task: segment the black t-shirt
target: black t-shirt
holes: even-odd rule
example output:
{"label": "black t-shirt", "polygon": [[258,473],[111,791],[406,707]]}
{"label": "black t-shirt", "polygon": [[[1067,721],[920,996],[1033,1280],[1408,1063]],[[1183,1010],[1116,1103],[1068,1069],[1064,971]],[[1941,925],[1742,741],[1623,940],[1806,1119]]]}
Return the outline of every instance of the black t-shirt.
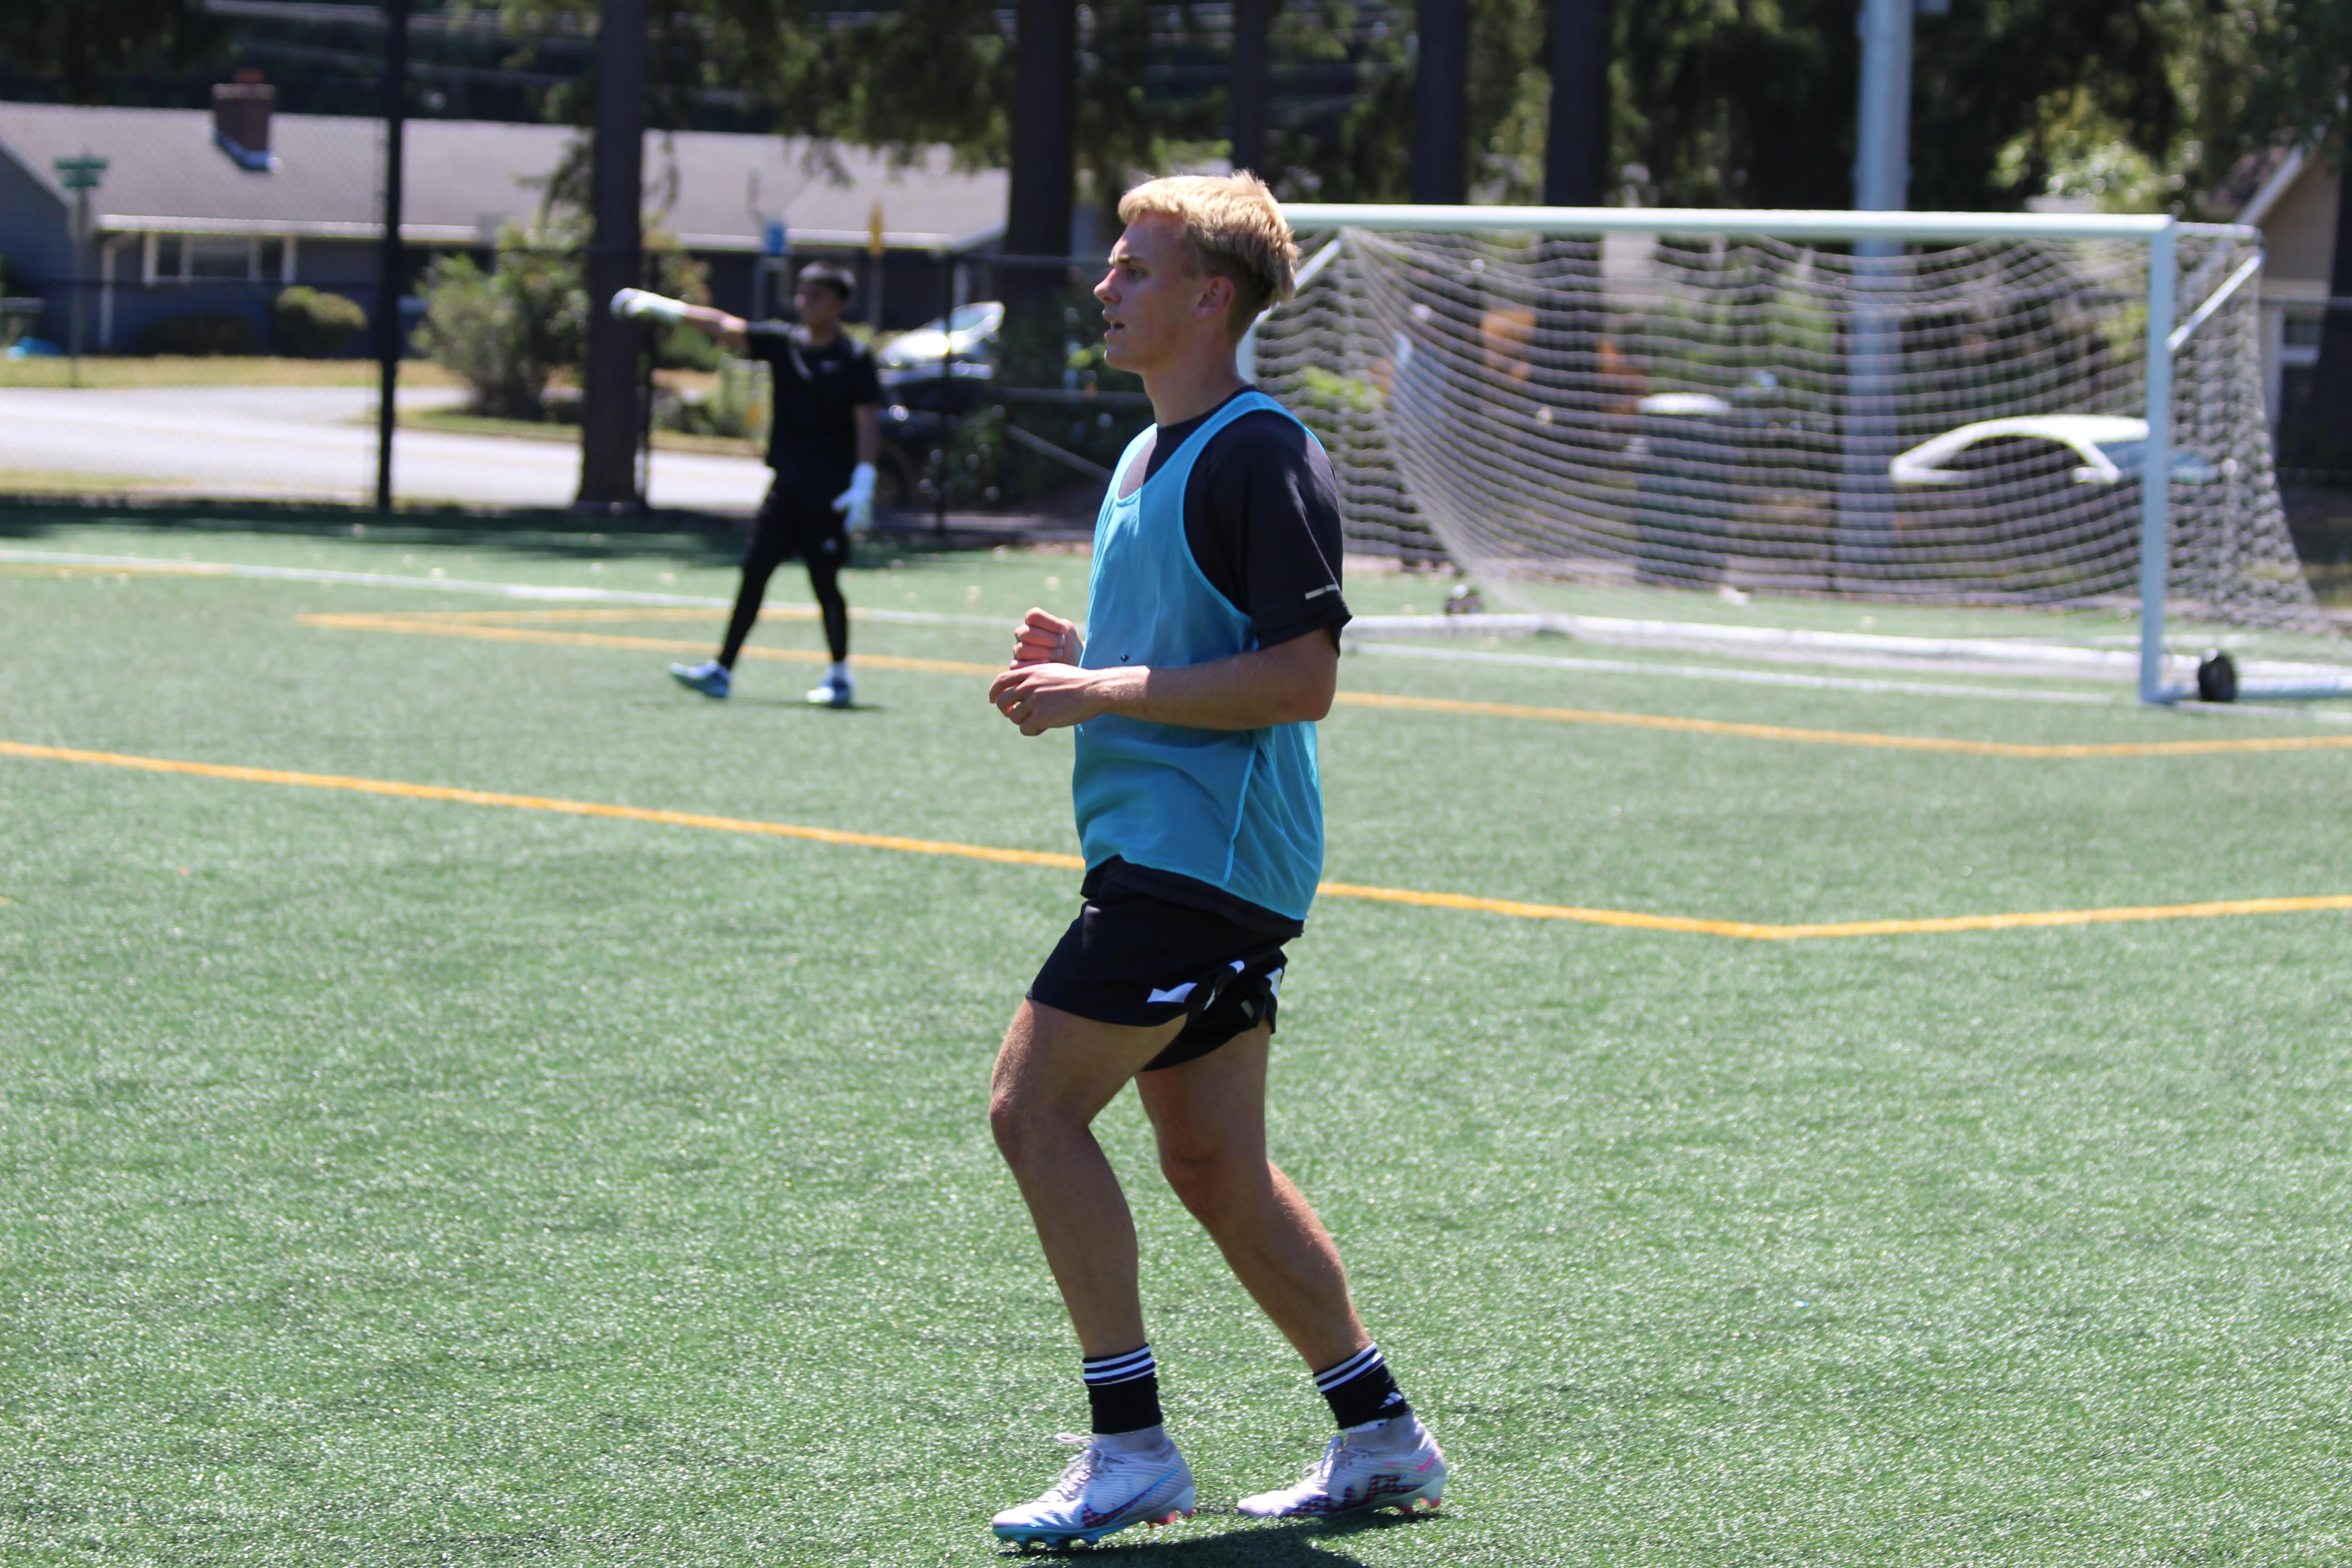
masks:
{"label": "black t-shirt", "polygon": [[[1343,542],[1336,480],[1327,457],[1298,423],[1262,409],[1235,418],[1209,440],[1188,476],[1183,508],[1187,542],[1196,563],[1213,586],[1250,619],[1258,647],[1273,647],[1315,632],[1336,636],[1351,616],[1339,589]],[[1115,860],[1102,867],[1107,880],[1164,900],[1210,910],[1248,929],[1286,939],[1302,931],[1303,923],[1187,877]],[[1147,480],[1215,411],[1158,431],[1145,468]]]}
{"label": "black t-shirt", "polygon": [[[1327,456],[1299,423],[1269,410],[1258,410],[1234,419],[1208,441],[1188,477],[1183,509],[1187,539],[1195,561],[1211,584],[1250,620],[1259,647],[1272,647],[1319,629],[1334,637],[1351,616],[1339,590],[1343,537],[1336,480]],[[1217,409],[1158,432],[1145,468],[1149,479]]]}
{"label": "black t-shirt", "polygon": [[804,327],[772,321],[747,324],[748,353],[772,366],[773,416],[766,462],[782,477],[807,470],[831,479],[845,473],[857,461],[853,408],[881,402],[877,371],[872,352],[843,331],[821,348],[813,344]]}

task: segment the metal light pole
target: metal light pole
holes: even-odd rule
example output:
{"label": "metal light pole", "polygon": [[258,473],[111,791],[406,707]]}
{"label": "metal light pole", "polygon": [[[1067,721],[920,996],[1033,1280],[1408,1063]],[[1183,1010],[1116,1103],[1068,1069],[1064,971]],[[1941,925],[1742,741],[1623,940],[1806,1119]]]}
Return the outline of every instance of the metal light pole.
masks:
{"label": "metal light pole", "polygon": [[[1900,261],[1906,248],[1898,239],[1871,238],[1856,240],[1843,438],[1843,465],[1837,553],[1842,576],[1867,578],[1888,562],[1894,542],[1895,504],[1887,466],[1899,448],[1898,395],[1901,355]],[[1906,208],[1914,12],[1919,0],[1864,0],[1859,24],[1863,45],[1854,166],[1854,206],[1861,211],[1899,211]]]}
{"label": "metal light pole", "polygon": [[74,193],[73,247],[75,259],[68,326],[69,383],[79,386],[79,361],[82,351],[85,281],[88,264],[87,252],[91,226],[90,198],[109,166],[109,160],[93,155],[86,148],[80,155],[54,160],[53,166],[65,188]]}

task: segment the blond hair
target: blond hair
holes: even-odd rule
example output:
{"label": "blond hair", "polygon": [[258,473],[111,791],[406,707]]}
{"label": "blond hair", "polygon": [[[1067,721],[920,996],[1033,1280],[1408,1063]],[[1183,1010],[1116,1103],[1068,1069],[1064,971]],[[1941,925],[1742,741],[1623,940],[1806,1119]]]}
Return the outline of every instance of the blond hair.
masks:
{"label": "blond hair", "polygon": [[1245,171],[1224,176],[1185,175],[1152,179],[1128,191],[1118,204],[1118,216],[1124,225],[1155,214],[1175,217],[1183,223],[1190,254],[1196,270],[1232,280],[1236,294],[1231,326],[1236,338],[1270,306],[1291,300],[1300,252],[1273,193],[1260,178]]}

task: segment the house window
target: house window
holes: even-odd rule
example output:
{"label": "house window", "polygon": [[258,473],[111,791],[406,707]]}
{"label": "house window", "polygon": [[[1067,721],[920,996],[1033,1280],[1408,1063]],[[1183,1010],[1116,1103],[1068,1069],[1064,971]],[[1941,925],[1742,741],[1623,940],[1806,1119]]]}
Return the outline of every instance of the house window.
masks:
{"label": "house window", "polygon": [[2280,362],[2283,365],[2298,367],[2315,364],[2318,360],[2325,321],[2325,308],[2290,308],[2283,313]]}
{"label": "house window", "polygon": [[254,274],[254,243],[248,239],[189,237],[182,242],[185,260],[184,276],[191,281],[250,281]]}
{"label": "house window", "polygon": [[148,237],[146,278],[150,284],[244,282],[273,283],[293,281],[295,246],[291,239],[246,237],[154,234]]}

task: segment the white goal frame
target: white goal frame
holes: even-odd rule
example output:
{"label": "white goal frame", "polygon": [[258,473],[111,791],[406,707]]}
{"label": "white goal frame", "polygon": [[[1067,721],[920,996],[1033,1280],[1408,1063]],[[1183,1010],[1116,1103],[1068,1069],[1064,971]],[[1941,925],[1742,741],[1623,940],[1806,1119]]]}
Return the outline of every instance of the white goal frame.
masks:
{"label": "white goal frame", "polygon": [[[2139,479],[2139,697],[2149,704],[2168,704],[2198,696],[2194,686],[2166,680],[2164,636],[2169,552],[2174,355],[2230,297],[2260,275],[2260,253],[2221,284],[2185,324],[2177,321],[2178,220],[2168,215],[2038,214],[1397,205],[1287,203],[1282,210],[1295,231],[1303,235],[1356,230],[1524,234],[1592,237],[1619,233],[1708,238],[1757,235],[1790,239],[1894,244],[2018,239],[2099,240],[2137,243],[2147,247],[2143,399],[2147,433]],[[2239,697],[2289,700],[2352,695],[2352,686],[2250,679],[2239,685]],[[2229,237],[2260,247],[2259,231],[2235,227]],[[1255,327],[1244,345],[1244,374],[1255,350]]]}

